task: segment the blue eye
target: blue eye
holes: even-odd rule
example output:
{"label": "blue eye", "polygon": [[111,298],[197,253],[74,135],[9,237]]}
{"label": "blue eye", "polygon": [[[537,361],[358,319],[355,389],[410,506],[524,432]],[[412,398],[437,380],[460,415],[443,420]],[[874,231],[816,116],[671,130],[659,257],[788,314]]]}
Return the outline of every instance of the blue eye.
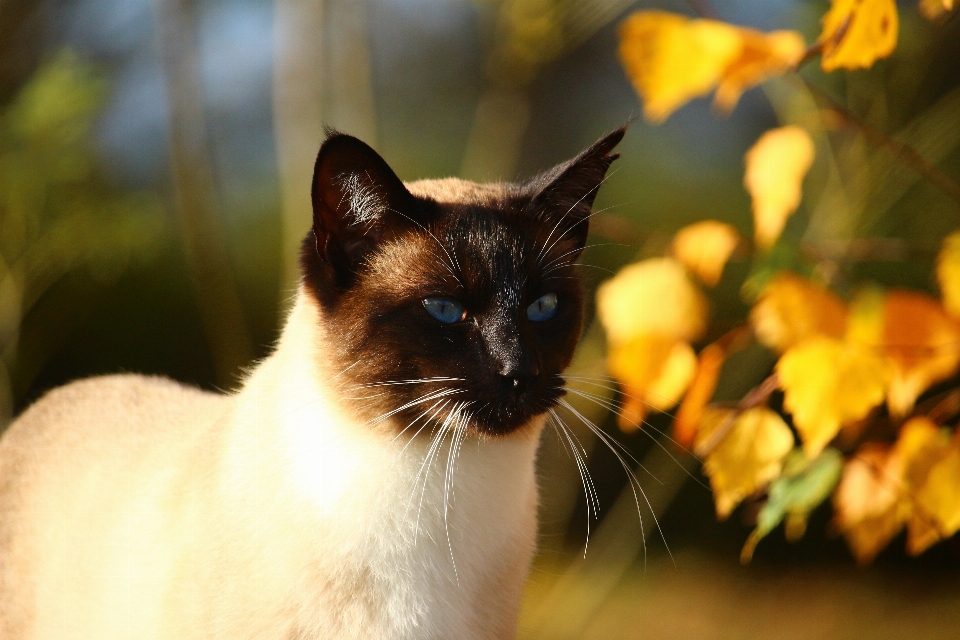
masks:
{"label": "blue eye", "polygon": [[548,320],[555,316],[557,309],[558,301],[556,293],[547,293],[527,307],[527,316],[531,321],[540,322]]}
{"label": "blue eye", "polygon": [[458,301],[452,298],[442,297],[428,297],[423,300],[423,304],[427,312],[434,318],[443,323],[453,323],[461,321],[466,318],[466,311],[463,305]]}

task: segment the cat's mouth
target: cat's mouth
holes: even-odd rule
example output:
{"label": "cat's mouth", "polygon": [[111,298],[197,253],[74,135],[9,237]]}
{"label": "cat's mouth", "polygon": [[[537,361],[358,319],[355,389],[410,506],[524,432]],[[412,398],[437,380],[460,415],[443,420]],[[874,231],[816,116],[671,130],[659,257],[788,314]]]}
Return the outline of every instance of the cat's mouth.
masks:
{"label": "cat's mouth", "polygon": [[[461,384],[438,389],[431,396],[437,396],[437,406],[439,410],[431,412],[433,420],[439,427],[449,429],[462,428],[482,436],[505,436],[526,426],[536,417],[546,413],[558,405],[560,400],[565,394],[563,377],[555,375],[521,385],[502,385],[494,390],[487,385],[482,389],[472,389],[468,381],[462,379]],[[412,416],[404,424],[416,418]]]}

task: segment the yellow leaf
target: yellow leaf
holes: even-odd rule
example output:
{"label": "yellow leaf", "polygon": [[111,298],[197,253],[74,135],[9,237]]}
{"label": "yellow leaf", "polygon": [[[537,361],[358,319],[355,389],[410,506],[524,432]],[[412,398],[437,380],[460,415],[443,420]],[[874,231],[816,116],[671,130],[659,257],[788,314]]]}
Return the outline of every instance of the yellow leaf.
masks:
{"label": "yellow leaf", "polygon": [[713,220],[707,220],[686,226],[678,231],[674,238],[672,245],[673,254],[688,270],[696,275],[708,286],[715,286],[719,281],[726,263],[739,241],[739,234],[732,226]]}
{"label": "yellow leaf", "polygon": [[675,110],[690,100],[706,94],[719,84],[716,104],[727,111],[733,108],[743,91],[794,66],[802,57],[805,47],[802,36],[794,32],[778,32],[767,34],[717,21],[687,18],[680,15],[659,11],[637,11],[620,25],[620,60],[644,102],[644,116],[652,122],[662,122]]}
{"label": "yellow leaf", "polygon": [[937,261],[937,274],[944,307],[949,314],[955,318],[960,318],[960,232],[954,232],[944,239]]}
{"label": "yellow leaf", "polygon": [[960,448],[955,444],[948,447],[944,455],[931,466],[923,483],[914,489],[915,505],[915,514],[910,523],[907,546],[908,552],[914,555],[921,553],[934,543],[951,536],[960,529]]}
{"label": "yellow leaf", "polygon": [[894,290],[883,294],[871,291],[858,295],[853,304],[850,337],[884,355],[892,375],[887,393],[888,408],[894,416],[905,416],[911,411],[917,398],[932,385],[953,375],[960,366],[960,325],[946,313],[936,300],[922,293],[904,290]]}
{"label": "yellow leaf", "polygon": [[733,110],[743,92],[761,83],[767,79],[780,75],[792,68],[803,58],[806,50],[806,43],[799,33],[792,31],[777,31],[766,34],[750,29],[738,28],[741,39],[741,47],[740,54],[725,70],[716,92],[714,103],[721,111],[728,113]]}
{"label": "yellow leaf", "polygon": [[870,67],[876,60],[890,55],[896,47],[898,34],[898,16],[895,0],[831,0],[831,9],[823,16],[823,30],[819,40],[823,47],[821,65],[824,71],[829,72],[839,68],[854,69]]}
{"label": "yellow leaf", "polygon": [[[764,407],[757,407],[744,412],[736,418],[731,430],[707,456],[704,462],[704,469],[709,477],[713,490],[718,518],[725,519],[742,500],[765,486],[780,474],[785,457],[793,447],[793,437],[789,429],[778,414]],[[732,410],[708,410],[704,416],[698,436],[698,443],[705,442],[716,429],[725,428],[733,414]]]}
{"label": "yellow leaf", "polygon": [[852,552],[861,565],[868,564],[899,532],[907,521],[910,511],[908,502],[904,500],[904,459],[897,448],[875,443],[867,443],[846,463],[840,482],[833,497],[835,512],[834,525],[843,533]]}
{"label": "yellow leaf", "polygon": [[607,362],[609,373],[619,381],[623,388],[623,406],[618,417],[618,423],[622,430],[629,432],[639,427],[650,410],[661,411],[669,409],[678,402],[694,377],[697,362],[696,355],[688,344],[669,336],[646,335],[638,337],[626,343],[611,346]]}
{"label": "yellow leaf", "polygon": [[[933,485],[929,484],[934,471],[949,455],[956,445],[951,445],[949,434],[946,430],[940,429],[928,417],[914,417],[902,426],[895,448],[904,461],[904,484],[910,499],[910,518],[908,524],[907,551],[915,556],[941,539],[946,530],[938,512],[938,503],[943,503],[938,493],[945,488],[938,486],[937,476]],[[944,471],[949,472],[949,461],[947,467],[937,473],[941,478]]]}
{"label": "yellow leaf", "polygon": [[784,393],[784,408],[792,414],[795,426],[801,437],[805,453],[811,458],[817,455],[836,435],[843,425],[862,419],[883,401],[888,375],[883,359],[871,350],[860,345],[844,343],[833,338],[817,336],[790,348],[782,357],[776,367]]}
{"label": "yellow leaf", "polygon": [[954,0],[920,0],[919,7],[921,14],[929,20],[937,20],[941,18],[947,13],[953,10],[954,6]]}
{"label": "yellow leaf", "polygon": [[678,261],[672,258],[656,258],[629,265],[599,287],[597,294],[597,312],[611,345],[624,344],[638,337],[656,335],[691,342],[699,338],[705,330],[707,318],[707,301]]}
{"label": "yellow leaf", "polygon": [[695,376],[678,410],[673,425],[674,439],[681,447],[690,447],[693,443],[706,406],[712,398],[722,366],[726,358],[726,353],[720,345],[712,344],[704,348],[698,358]]}
{"label": "yellow leaf", "polygon": [[839,338],[843,336],[847,321],[847,310],[842,300],[826,288],[790,272],[783,271],[771,278],[761,292],[750,314],[750,321],[759,341],[766,346],[781,353],[797,343],[816,335],[822,335]]}
{"label": "yellow leaf", "polygon": [[788,218],[794,213],[800,203],[802,182],[813,161],[814,155],[814,146],[809,134],[802,128],[792,124],[766,132],[745,155],[746,169],[743,183],[751,197],[754,222],[756,246],[765,250],[770,249],[781,234]]}

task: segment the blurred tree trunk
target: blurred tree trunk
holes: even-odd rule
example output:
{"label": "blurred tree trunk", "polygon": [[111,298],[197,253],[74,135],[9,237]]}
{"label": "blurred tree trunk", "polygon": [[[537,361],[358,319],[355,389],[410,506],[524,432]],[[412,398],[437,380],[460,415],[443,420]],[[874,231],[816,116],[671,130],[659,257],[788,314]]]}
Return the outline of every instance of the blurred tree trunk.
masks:
{"label": "blurred tree trunk", "polygon": [[368,0],[330,0],[328,26],[330,60],[328,80],[330,88],[328,105],[330,111],[327,121],[333,128],[357,137],[373,147],[377,146],[377,127],[369,28]]}
{"label": "blurred tree trunk", "polygon": [[478,4],[490,13],[484,15],[492,25],[493,32],[485,69],[487,87],[479,100],[460,171],[461,177],[478,181],[515,180],[524,138],[530,121],[530,88],[544,66],[579,46],[624,12],[636,0],[486,0]]}
{"label": "blurred tree trunk", "polygon": [[282,198],[284,291],[289,291],[299,280],[298,256],[301,242],[311,226],[310,188],[315,157],[324,137],[324,124],[360,138],[376,147],[376,112],[372,80],[372,63],[368,32],[367,3],[362,0],[275,0],[275,58],[273,93],[274,125]]}
{"label": "blurred tree trunk", "polygon": [[275,0],[274,45],[273,108],[274,127],[282,206],[282,237],[283,283],[281,294],[285,299],[290,289],[296,286],[300,273],[298,260],[300,244],[312,224],[310,193],[314,161],[324,135],[323,126],[322,91],[324,0]]}
{"label": "blurred tree trunk", "polygon": [[37,0],[0,0],[0,105],[8,103],[16,94],[18,90],[30,77],[39,64],[43,52],[44,38],[40,37],[43,32],[52,7],[50,2],[37,2]]}
{"label": "blurred tree trunk", "polygon": [[179,221],[185,253],[192,277],[207,340],[216,370],[218,386],[230,387],[237,381],[239,369],[251,360],[253,352],[233,274],[220,214],[208,144],[208,135],[204,115],[198,51],[197,4],[195,0],[156,0],[156,10],[159,46],[166,78],[171,174],[175,208]]}

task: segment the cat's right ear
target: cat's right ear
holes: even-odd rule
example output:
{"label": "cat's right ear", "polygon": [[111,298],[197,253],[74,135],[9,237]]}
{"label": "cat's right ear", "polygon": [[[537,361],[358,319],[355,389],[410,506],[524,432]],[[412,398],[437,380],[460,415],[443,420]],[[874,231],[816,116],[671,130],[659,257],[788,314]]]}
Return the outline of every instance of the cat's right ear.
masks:
{"label": "cat's right ear", "polygon": [[334,269],[338,282],[347,285],[369,254],[389,233],[392,228],[416,217],[419,204],[388,165],[371,147],[354,137],[330,131],[319,152],[315,164],[312,185],[313,223],[317,251]]}

